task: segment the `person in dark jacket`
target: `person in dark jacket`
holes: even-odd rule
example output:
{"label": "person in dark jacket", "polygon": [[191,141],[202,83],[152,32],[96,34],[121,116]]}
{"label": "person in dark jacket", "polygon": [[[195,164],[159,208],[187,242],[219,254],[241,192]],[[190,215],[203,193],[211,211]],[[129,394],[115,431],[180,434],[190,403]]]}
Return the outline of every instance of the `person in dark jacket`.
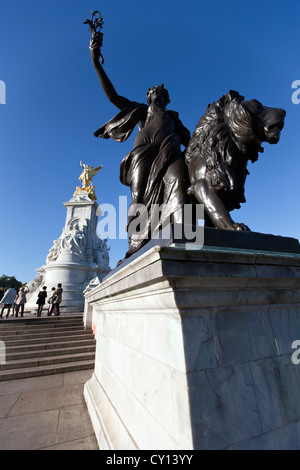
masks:
{"label": "person in dark jacket", "polygon": [[39,292],[37,302],[36,302],[38,305],[37,313],[37,317],[41,317],[41,312],[42,314],[43,307],[45,304],[46,299],[47,295],[47,288],[45,285],[42,290]]}

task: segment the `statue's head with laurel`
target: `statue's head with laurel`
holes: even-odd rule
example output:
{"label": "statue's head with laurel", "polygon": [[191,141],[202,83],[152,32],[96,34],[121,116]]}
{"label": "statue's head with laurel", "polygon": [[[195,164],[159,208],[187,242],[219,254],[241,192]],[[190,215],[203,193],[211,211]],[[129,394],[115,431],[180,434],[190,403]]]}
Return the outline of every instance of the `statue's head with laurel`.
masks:
{"label": "statue's head with laurel", "polygon": [[164,108],[169,103],[170,103],[169,95],[168,91],[163,84],[161,84],[148,89],[147,94],[147,102],[150,106],[151,103],[156,103],[156,104],[160,103],[164,105]]}

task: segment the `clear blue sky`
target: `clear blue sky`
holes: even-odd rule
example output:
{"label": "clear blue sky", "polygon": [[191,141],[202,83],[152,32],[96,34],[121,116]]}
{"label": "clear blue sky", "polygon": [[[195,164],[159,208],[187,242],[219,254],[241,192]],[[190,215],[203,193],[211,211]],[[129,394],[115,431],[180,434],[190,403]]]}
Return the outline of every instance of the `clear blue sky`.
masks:
{"label": "clear blue sky", "polygon": [[[106,98],[101,89],[91,62],[88,47],[90,34],[83,22],[91,10],[100,9],[105,21],[103,53],[105,60],[104,68],[119,93],[132,100],[146,102],[146,89],[162,82],[170,92],[171,102],[168,108],[178,111],[182,122],[192,131],[208,105],[230,89],[236,90],[248,99],[255,98],[267,106],[282,107],[287,111],[286,124],[278,145],[264,144],[265,151],[254,165],[249,164],[250,175],[246,183],[246,204],[232,215],[236,221],[244,222],[254,231],[299,238],[300,229],[299,206],[300,183],[299,142],[300,106],[292,103],[292,81],[300,80],[299,41],[300,0],[154,0],[147,2],[136,0],[14,0],[10,2],[0,0],[0,79],[6,83],[6,105],[0,105],[1,207],[0,256],[0,274],[14,275],[24,283],[35,277],[35,269],[43,265],[54,239],[59,237],[65,222],[66,210],[62,202],[70,200],[78,183],[80,160],[93,166],[104,165],[94,180],[99,203],[109,203],[118,207],[119,195],[130,197],[129,189],[119,182],[119,166],[122,159],[132,147],[134,135],[124,144],[95,138],[92,133],[118,111]],[[128,242],[111,240],[111,268],[124,256]]]}

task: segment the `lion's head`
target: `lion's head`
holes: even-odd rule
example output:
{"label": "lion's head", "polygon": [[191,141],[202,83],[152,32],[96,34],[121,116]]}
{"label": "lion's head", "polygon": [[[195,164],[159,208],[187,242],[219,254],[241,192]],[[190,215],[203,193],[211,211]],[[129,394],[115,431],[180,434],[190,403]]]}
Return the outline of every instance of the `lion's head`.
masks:
{"label": "lion's head", "polygon": [[245,101],[243,96],[235,91],[229,91],[228,95],[224,94],[216,103],[210,104],[197,125],[186,151],[186,161],[188,165],[191,184],[191,188],[201,178],[205,178],[210,186],[219,195],[228,211],[239,208],[241,202],[245,202],[244,191],[244,184],[248,173],[247,168],[248,159],[253,162],[257,160],[259,152],[264,152],[261,143],[266,141],[271,144],[276,144],[279,140],[281,131],[284,125],[285,110],[266,107],[256,100]]}

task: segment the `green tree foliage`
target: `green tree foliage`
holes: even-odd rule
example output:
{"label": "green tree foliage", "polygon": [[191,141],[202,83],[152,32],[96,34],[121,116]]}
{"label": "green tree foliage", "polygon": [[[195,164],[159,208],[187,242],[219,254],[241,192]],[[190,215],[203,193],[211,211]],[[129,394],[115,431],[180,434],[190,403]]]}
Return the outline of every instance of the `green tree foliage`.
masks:
{"label": "green tree foliage", "polygon": [[14,277],[16,276],[8,276],[3,274],[0,278],[0,287],[2,287],[5,289],[11,287],[13,287],[18,291],[23,284]]}

